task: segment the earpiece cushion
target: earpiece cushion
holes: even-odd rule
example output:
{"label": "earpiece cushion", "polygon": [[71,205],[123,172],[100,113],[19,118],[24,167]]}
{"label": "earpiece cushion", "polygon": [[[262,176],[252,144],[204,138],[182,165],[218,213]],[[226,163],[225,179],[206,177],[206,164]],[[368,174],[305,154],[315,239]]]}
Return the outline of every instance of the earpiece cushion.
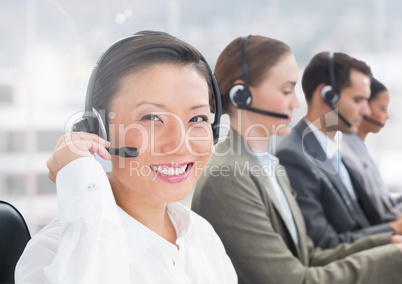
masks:
{"label": "earpiece cushion", "polygon": [[321,92],[321,96],[324,101],[328,104],[330,105],[334,105],[338,100],[339,99],[339,95],[337,93],[333,88],[333,87],[329,85],[325,85],[322,89]]}
{"label": "earpiece cushion", "polygon": [[234,106],[240,108],[245,106],[249,106],[251,104],[252,98],[247,90],[243,84],[237,84],[232,87],[229,92],[229,96],[231,101]]}
{"label": "earpiece cushion", "polygon": [[89,128],[88,123],[86,118],[82,118],[74,124],[72,128],[72,131],[77,132],[89,132]]}
{"label": "earpiece cushion", "polygon": [[107,135],[104,124],[98,112],[94,110],[94,112],[89,113],[85,113],[83,117],[77,122],[73,125],[73,131],[82,132],[92,133],[97,135],[104,139],[107,139]]}

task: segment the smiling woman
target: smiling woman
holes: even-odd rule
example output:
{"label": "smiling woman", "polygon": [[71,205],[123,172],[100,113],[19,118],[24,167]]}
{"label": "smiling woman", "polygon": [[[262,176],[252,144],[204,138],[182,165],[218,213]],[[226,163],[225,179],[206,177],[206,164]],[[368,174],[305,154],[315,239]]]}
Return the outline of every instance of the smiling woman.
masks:
{"label": "smiling woman", "polygon": [[[144,197],[157,206],[161,203],[179,201],[186,197],[198,178],[199,171],[191,171],[194,164],[206,164],[212,151],[212,134],[209,122],[210,111],[209,107],[208,86],[205,76],[200,76],[199,71],[192,67],[168,63],[164,63],[149,67],[126,78],[109,109],[116,114],[114,119],[110,120],[110,124],[133,129],[121,135],[114,135],[111,139],[112,146],[127,145],[137,147],[141,146],[139,156],[135,159],[141,166],[150,168],[151,174],[145,177],[141,177],[141,172],[126,171],[130,167],[131,159],[125,159],[122,164],[119,156],[112,157],[113,169],[109,177],[112,187],[119,191],[127,192],[116,196],[117,203],[127,212],[135,211],[136,206],[132,206],[132,201],[128,201],[126,194],[136,197],[131,199],[141,202]],[[186,143],[188,132],[193,126],[192,136],[210,139],[192,139]],[[158,84],[145,84],[142,82],[151,82],[158,77]],[[150,225],[159,227],[153,219]],[[127,186],[121,186],[122,182],[128,182]],[[194,155],[198,153],[205,153],[202,155]]]}
{"label": "smiling woman", "polygon": [[[59,139],[53,154],[48,160],[49,178],[56,183],[58,195],[59,217],[36,235],[28,245],[17,266],[16,277],[18,283],[187,283],[191,282],[210,283],[236,283],[237,276],[220,240],[208,222],[178,203],[188,195],[209,159],[214,141],[218,138],[217,125],[220,113],[220,95],[209,67],[201,54],[189,45],[163,32],[144,31],[113,44],[100,59],[91,77],[87,95],[85,116],[73,126],[78,132],[69,133]],[[112,161],[112,170],[107,176],[93,154]],[[209,120],[210,109],[216,109],[216,118],[212,126]],[[136,154],[121,155],[121,149],[128,149]]]}

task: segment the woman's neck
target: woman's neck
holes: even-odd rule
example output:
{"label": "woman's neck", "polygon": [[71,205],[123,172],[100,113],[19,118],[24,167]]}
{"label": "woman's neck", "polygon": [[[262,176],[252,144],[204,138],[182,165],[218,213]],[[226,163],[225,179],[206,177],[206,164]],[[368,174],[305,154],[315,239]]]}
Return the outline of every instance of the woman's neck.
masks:
{"label": "woman's neck", "polygon": [[358,136],[364,143],[367,137],[368,133],[363,131],[360,131],[360,128],[359,131],[357,133]]}
{"label": "woman's neck", "polygon": [[264,131],[263,127],[257,126],[253,126],[253,123],[249,122],[245,115],[242,119],[238,119],[235,117],[231,118],[230,123],[231,121],[231,128],[241,135],[243,139],[247,142],[248,146],[254,150],[260,152],[267,152],[269,148],[270,135],[269,131]]}
{"label": "woman's neck", "polygon": [[141,196],[137,194],[132,190],[123,187],[125,186],[117,180],[112,171],[109,176],[109,180],[111,184],[112,189],[117,205],[129,215],[160,236],[173,244],[176,244],[177,234],[172,222],[167,212],[167,203],[158,203],[149,199],[144,196]]}

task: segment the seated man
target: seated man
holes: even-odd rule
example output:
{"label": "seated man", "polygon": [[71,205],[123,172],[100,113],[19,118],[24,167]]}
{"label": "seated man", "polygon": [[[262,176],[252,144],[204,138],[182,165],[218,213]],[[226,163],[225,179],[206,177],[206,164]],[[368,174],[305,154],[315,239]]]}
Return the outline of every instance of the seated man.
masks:
{"label": "seated man", "polygon": [[392,220],[402,214],[402,204],[399,198],[392,197],[387,186],[380,173],[365,144],[366,137],[370,133],[378,133],[385,125],[389,117],[388,108],[390,97],[389,92],[385,86],[375,78],[371,78],[371,94],[368,102],[371,110],[371,115],[365,117],[358,129],[358,133],[343,135],[341,151],[345,165],[350,169],[355,177],[359,179],[359,183],[363,185],[369,197],[383,220]]}
{"label": "seated man", "polygon": [[382,232],[391,232],[402,233],[402,220],[393,221],[383,220],[368,197],[366,192],[348,171],[341,158],[338,144],[335,135],[338,131],[344,133],[355,133],[364,116],[371,114],[367,101],[370,96],[370,84],[371,70],[365,63],[342,53],[331,54],[326,52],[318,54],[311,59],[304,72],[302,79],[302,86],[307,103],[307,114],[278,145],[276,154],[288,172],[292,186],[297,193],[297,200],[304,216],[308,233],[316,245],[322,248],[334,247],[342,242],[352,242],[362,237]]}

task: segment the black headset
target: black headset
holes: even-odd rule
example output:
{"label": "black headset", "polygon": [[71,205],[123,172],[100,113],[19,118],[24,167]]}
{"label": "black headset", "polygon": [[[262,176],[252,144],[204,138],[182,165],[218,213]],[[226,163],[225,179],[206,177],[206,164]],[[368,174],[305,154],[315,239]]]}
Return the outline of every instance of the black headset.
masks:
{"label": "black headset", "polygon": [[336,110],[334,105],[337,103],[340,97],[338,92],[336,89],[336,81],[334,63],[334,55],[331,51],[328,54],[328,67],[329,73],[330,85],[325,85],[321,90],[320,94],[323,100],[332,110],[336,112],[339,118],[349,127],[353,126],[352,125],[338,110]]}
{"label": "black headset", "polygon": [[325,85],[321,90],[321,96],[325,103],[326,103],[332,108],[334,105],[339,99],[339,95],[336,89],[336,80],[334,66],[334,56],[332,52],[328,52],[328,69],[329,73],[330,85]]}
{"label": "black headset", "polygon": [[236,84],[230,89],[229,94],[230,100],[233,105],[238,108],[244,108],[250,106],[252,102],[252,97],[249,88],[249,83],[248,66],[247,61],[246,50],[248,42],[248,37],[243,37],[241,43],[241,53],[242,75],[244,84]]}
{"label": "black headset", "polygon": [[289,118],[287,114],[279,113],[263,109],[257,108],[251,106],[252,100],[252,96],[249,87],[249,79],[247,59],[246,52],[248,41],[249,36],[242,38],[241,45],[241,53],[242,75],[244,84],[237,84],[233,85],[229,92],[229,97],[232,104],[237,108],[242,109],[261,114],[274,117],[285,119]]}
{"label": "black headset", "polygon": [[[116,47],[125,43],[130,40],[140,37],[142,33],[138,33],[119,40],[110,46],[99,58],[91,74],[86,93],[85,111],[81,119],[73,125],[73,131],[82,131],[96,134],[105,139],[108,139],[107,123],[107,114],[101,115],[93,106],[93,95],[97,78],[99,67],[103,62],[107,54]],[[211,124],[213,133],[214,145],[219,141],[219,129],[222,110],[221,96],[216,79],[210,67],[200,52],[200,59],[204,62],[208,72],[210,75],[214,99],[215,105],[215,115],[213,123]]]}

